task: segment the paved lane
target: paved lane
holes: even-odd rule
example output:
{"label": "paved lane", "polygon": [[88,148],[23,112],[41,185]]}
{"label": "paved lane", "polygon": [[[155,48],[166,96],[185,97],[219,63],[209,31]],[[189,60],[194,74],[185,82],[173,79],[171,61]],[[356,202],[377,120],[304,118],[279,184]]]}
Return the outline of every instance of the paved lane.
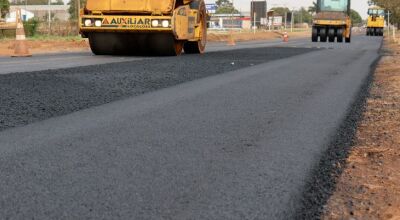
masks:
{"label": "paved lane", "polygon": [[310,171],[320,158],[370,72],[370,66],[378,56],[379,40],[374,38],[357,37],[355,43],[347,46],[330,44],[333,49],[322,50],[240,69],[177,85],[149,93],[21,127],[0,132],[0,208],[0,216],[15,219],[71,219],[82,218],[105,219],[287,219],[292,217],[301,200],[300,196]]}

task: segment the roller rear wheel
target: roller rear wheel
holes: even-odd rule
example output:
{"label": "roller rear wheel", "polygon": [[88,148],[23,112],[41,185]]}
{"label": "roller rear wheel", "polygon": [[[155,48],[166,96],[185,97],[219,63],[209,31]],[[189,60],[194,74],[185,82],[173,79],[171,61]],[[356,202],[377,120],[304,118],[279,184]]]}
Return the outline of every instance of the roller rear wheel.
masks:
{"label": "roller rear wheel", "polygon": [[318,40],[318,28],[314,27],[312,29],[312,42],[317,42]]}
{"label": "roller rear wheel", "polygon": [[329,42],[335,42],[335,29],[333,28],[329,28],[328,30],[328,34]]}
{"label": "roller rear wheel", "polygon": [[384,34],[384,29],[383,28],[379,28],[379,36],[383,36]]}
{"label": "roller rear wheel", "polygon": [[321,28],[320,31],[320,41],[322,42],[326,42],[327,40],[327,36],[326,29],[325,28]]}
{"label": "roller rear wheel", "polygon": [[347,38],[346,36],[345,41],[347,43],[351,43],[351,33],[350,36]]}
{"label": "roller rear wheel", "polygon": [[340,27],[337,31],[337,41],[338,43],[342,43],[343,42],[343,38],[344,30],[341,28]]}

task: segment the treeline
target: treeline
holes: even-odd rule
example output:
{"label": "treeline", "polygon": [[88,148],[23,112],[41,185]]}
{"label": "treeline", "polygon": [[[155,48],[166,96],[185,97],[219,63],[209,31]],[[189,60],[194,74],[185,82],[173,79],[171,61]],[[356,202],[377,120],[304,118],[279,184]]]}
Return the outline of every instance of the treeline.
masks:
{"label": "treeline", "polygon": [[[311,6],[307,9],[303,7],[302,7],[298,10],[293,11],[294,21],[296,23],[312,23],[313,15],[315,12],[316,14],[316,10],[317,6],[315,1],[312,6]],[[269,9],[274,11],[274,15],[281,16],[285,17],[285,15],[288,16],[288,20],[291,21],[291,18],[292,12],[289,8],[285,7],[274,7],[274,8]],[[363,21],[362,18],[358,12],[354,10],[351,10],[351,17],[353,24],[358,25],[362,24]]]}
{"label": "treeline", "polygon": [[[11,5],[46,5],[48,4],[48,0],[14,0],[10,1]],[[64,5],[64,2],[61,0],[52,0],[51,3],[53,5]]]}
{"label": "treeline", "polygon": [[[77,3],[76,5],[77,1],[76,0],[72,0],[67,4],[70,6],[68,11],[69,11],[71,21],[72,20],[76,20],[78,16],[77,15],[78,10],[77,7]],[[80,8],[82,8],[86,5],[86,1],[88,0],[80,0]]]}
{"label": "treeline", "polygon": [[376,4],[384,8],[390,12],[391,14],[390,19],[391,23],[397,25],[400,29],[400,0],[373,0]]}

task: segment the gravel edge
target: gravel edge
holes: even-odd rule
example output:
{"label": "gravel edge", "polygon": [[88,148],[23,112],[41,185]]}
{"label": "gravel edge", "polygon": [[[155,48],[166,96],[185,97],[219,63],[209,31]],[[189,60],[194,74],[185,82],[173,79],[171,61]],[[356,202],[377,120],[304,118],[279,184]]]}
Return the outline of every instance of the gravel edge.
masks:
{"label": "gravel edge", "polygon": [[356,96],[356,100],[349,109],[345,118],[339,127],[337,133],[333,137],[327,149],[323,154],[319,162],[313,169],[310,176],[306,181],[306,185],[302,194],[302,201],[296,213],[295,219],[321,219],[326,205],[329,199],[334,192],[338,179],[346,167],[346,162],[349,155],[350,151],[354,145],[354,140],[358,125],[361,120],[366,107],[366,102],[370,95],[370,91],[372,87],[377,67],[382,57],[383,40],[379,50],[380,51],[379,55],[375,61],[370,66],[370,72]]}

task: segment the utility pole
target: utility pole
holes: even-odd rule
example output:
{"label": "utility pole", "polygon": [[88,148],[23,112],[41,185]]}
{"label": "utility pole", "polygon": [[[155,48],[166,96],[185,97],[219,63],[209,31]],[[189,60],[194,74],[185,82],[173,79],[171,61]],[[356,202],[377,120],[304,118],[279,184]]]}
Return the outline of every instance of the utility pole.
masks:
{"label": "utility pole", "polygon": [[48,0],[48,32],[50,36],[51,33],[51,0]]}
{"label": "utility pole", "polygon": [[288,14],[286,10],[285,12],[285,24],[284,27],[286,31],[287,29],[287,24]]}
{"label": "utility pole", "polygon": [[253,23],[251,28],[253,29],[253,33],[255,36],[256,32],[256,14],[254,8],[254,2],[255,1],[251,0],[251,11],[253,16],[253,20],[252,23]]}
{"label": "utility pole", "polygon": [[80,24],[81,21],[79,19],[80,11],[81,3],[80,5],[80,0],[76,0],[75,4],[76,3],[77,13],[76,17],[77,15],[77,24],[79,30]]}
{"label": "utility pole", "polygon": [[256,32],[256,28],[257,30],[256,21],[256,17],[257,13],[255,11],[254,14],[254,22],[253,31],[255,36]]}
{"label": "utility pole", "polygon": [[24,11],[25,15],[25,19],[23,20],[27,20],[27,4],[28,0],[25,0],[25,13]]}
{"label": "utility pole", "polygon": [[387,15],[388,13],[388,37],[390,37],[390,12],[389,9]]}
{"label": "utility pole", "polygon": [[291,16],[291,32],[293,32],[294,18],[294,9],[292,9]]}
{"label": "utility pole", "polygon": [[76,1],[77,7],[77,15],[78,25],[79,23],[79,18],[81,3],[80,5],[80,0],[78,0]]}
{"label": "utility pole", "polygon": [[231,17],[231,29],[233,32],[233,14],[235,9],[234,4],[234,0],[232,0],[232,4]]}

